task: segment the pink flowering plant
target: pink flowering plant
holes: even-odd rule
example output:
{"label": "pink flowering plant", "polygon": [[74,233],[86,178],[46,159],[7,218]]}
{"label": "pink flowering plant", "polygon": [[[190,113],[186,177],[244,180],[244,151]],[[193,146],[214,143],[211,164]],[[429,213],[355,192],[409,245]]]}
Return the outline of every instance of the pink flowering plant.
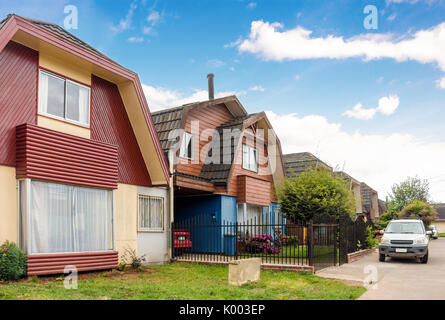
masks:
{"label": "pink flowering plant", "polygon": [[12,242],[7,241],[0,246],[0,281],[4,281],[17,280],[24,276],[25,276],[27,268],[27,257],[20,248],[18,248],[16,244]]}
{"label": "pink flowering plant", "polygon": [[267,234],[259,234],[254,236],[253,236],[248,239],[246,245],[246,251],[250,253],[276,254],[280,253],[281,249],[279,245],[276,245],[272,236]]}

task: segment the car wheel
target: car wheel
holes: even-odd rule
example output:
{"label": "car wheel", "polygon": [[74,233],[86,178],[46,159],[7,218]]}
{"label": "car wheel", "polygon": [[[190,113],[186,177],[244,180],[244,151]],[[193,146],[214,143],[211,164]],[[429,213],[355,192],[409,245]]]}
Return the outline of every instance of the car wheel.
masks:
{"label": "car wheel", "polygon": [[379,261],[381,262],[385,262],[386,257],[385,254],[379,254]]}
{"label": "car wheel", "polygon": [[423,257],[421,261],[424,265],[425,264],[428,262],[428,251],[427,254],[424,256]]}

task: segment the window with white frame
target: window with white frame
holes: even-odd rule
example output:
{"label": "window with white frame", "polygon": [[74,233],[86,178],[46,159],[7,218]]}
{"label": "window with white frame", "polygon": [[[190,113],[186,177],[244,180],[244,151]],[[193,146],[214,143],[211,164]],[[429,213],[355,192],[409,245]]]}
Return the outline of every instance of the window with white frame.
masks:
{"label": "window with white frame", "polygon": [[184,158],[193,160],[194,158],[193,150],[194,142],[193,135],[189,133],[185,132],[183,136],[181,145],[180,154],[181,157]]}
{"label": "window with white frame", "polygon": [[256,172],[258,171],[258,169],[257,150],[251,147],[244,144],[243,145],[243,167],[244,169]]}
{"label": "window with white frame", "polygon": [[113,194],[112,190],[84,187],[33,180],[25,180],[20,183],[20,234],[21,246],[29,254],[62,253],[106,251],[113,249]]}
{"label": "window with white frame", "polygon": [[148,195],[139,195],[139,221],[138,225],[140,231],[164,231],[164,200],[163,198],[147,196]]}
{"label": "window with white frame", "polygon": [[90,122],[90,88],[80,84],[51,73],[44,70],[40,70],[39,75],[39,102],[38,106],[39,114],[78,124],[85,126],[89,126]]}

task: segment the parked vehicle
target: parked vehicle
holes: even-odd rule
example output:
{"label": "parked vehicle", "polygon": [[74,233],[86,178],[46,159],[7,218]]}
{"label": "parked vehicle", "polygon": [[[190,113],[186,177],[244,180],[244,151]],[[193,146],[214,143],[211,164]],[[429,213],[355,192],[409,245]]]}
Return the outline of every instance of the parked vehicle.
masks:
{"label": "parked vehicle", "polygon": [[434,239],[438,239],[439,232],[438,231],[436,227],[434,226],[436,225],[430,225],[429,228],[432,233],[431,237]]}
{"label": "parked vehicle", "polygon": [[179,255],[184,253],[188,251],[192,246],[192,242],[190,238],[190,233],[187,231],[175,231],[174,234],[174,245],[175,255]]}
{"label": "parked vehicle", "polygon": [[421,220],[412,220],[406,219],[404,220],[394,220],[390,222],[385,230],[380,244],[379,245],[379,261],[384,262],[386,257],[411,257],[419,259],[423,263],[428,263],[428,246],[429,242],[428,235],[433,233],[430,231],[426,231],[423,223]]}

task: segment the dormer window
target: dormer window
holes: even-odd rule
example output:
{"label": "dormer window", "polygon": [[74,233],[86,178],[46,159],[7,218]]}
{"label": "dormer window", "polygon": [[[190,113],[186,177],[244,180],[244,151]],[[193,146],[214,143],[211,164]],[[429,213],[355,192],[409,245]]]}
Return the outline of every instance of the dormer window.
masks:
{"label": "dormer window", "polygon": [[194,157],[193,152],[194,147],[193,149],[194,142],[193,135],[189,133],[185,132],[183,136],[182,143],[181,142],[180,157],[188,159],[193,160]]}
{"label": "dormer window", "polygon": [[243,169],[244,169],[256,172],[258,171],[258,167],[257,150],[251,147],[244,144],[243,145]]}
{"label": "dormer window", "polygon": [[40,69],[39,76],[39,107],[38,105],[39,114],[65,121],[84,126],[89,127],[90,123],[90,88],[62,77]]}

